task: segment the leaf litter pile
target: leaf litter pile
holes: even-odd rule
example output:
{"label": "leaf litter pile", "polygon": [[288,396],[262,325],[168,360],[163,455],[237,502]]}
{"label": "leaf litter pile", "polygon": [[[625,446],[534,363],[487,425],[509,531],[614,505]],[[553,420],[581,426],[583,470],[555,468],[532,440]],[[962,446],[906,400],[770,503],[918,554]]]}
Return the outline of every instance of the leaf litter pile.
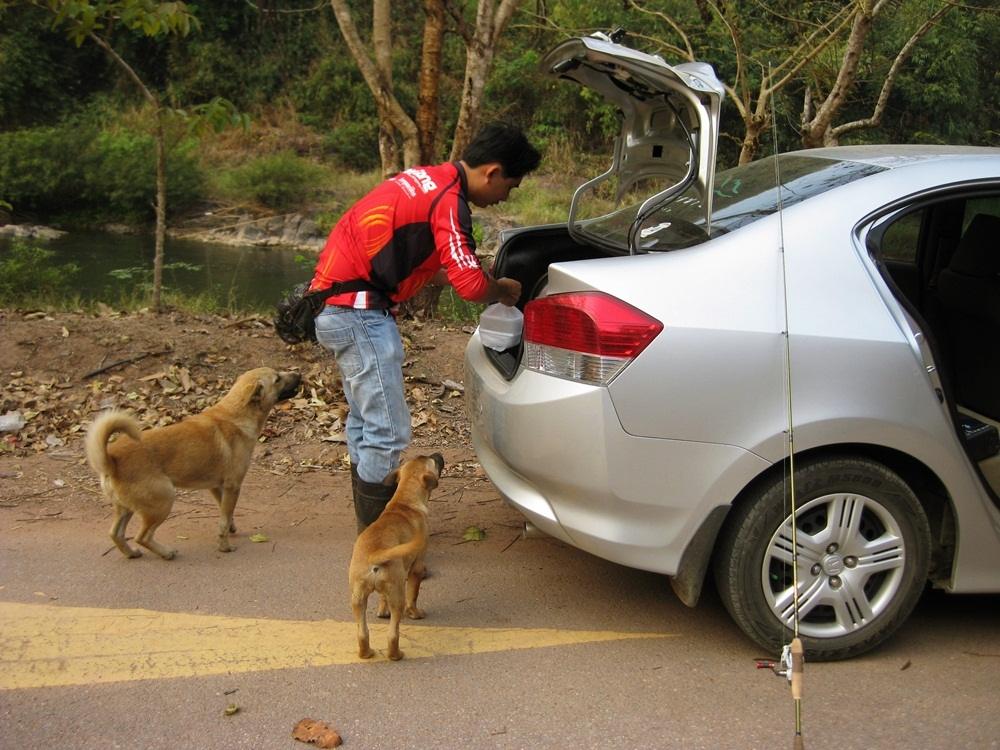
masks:
{"label": "leaf litter pile", "polygon": [[[82,439],[95,416],[108,407],[129,410],[145,428],[170,424],[210,406],[225,394],[239,374],[258,365],[301,372],[304,386],[295,398],[278,404],[268,419],[255,459],[283,471],[349,468],[344,431],[347,408],[333,357],[315,344],[287,346],[275,336],[267,319],[261,316],[232,318],[184,313],[121,313],[105,308],[96,314],[0,310],[0,461],[43,453],[82,459]],[[414,434],[413,447],[458,448],[464,460],[449,466],[450,476],[483,476],[471,448],[463,401],[462,356],[472,327],[402,319],[400,326],[406,352],[404,372]]]}

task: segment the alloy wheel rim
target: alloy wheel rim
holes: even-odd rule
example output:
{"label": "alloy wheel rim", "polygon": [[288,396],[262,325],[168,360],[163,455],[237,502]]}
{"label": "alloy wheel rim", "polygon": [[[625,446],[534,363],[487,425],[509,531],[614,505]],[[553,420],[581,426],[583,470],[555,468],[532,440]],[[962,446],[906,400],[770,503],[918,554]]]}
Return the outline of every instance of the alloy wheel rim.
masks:
{"label": "alloy wheel rim", "polygon": [[[798,576],[798,611],[800,635],[816,638],[832,638],[848,635],[874,622],[890,607],[902,583],[906,560],[906,549],[902,529],[885,506],[870,497],[853,493],[833,493],[813,499],[797,510]],[[793,628],[796,613],[792,579],[792,527],[790,514],[772,536],[765,551],[761,574],[763,593],[773,615],[789,628]]]}

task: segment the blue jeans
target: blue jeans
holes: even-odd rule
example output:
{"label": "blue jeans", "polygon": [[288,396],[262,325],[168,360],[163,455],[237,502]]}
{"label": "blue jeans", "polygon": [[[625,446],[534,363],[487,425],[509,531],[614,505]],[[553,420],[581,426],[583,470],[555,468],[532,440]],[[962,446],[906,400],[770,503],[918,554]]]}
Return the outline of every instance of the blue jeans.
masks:
{"label": "blue jeans", "polygon": [[360,478],[367,482],[380,482],[399,465],[401,455],[411,440],[410,412],[405,399],[402,369],[404,350],[394,318],[385,310],[327,306],[316,319],[317,342],[333,353],[341,372],[343,389],[350,409],[346,426],[348,452]]}

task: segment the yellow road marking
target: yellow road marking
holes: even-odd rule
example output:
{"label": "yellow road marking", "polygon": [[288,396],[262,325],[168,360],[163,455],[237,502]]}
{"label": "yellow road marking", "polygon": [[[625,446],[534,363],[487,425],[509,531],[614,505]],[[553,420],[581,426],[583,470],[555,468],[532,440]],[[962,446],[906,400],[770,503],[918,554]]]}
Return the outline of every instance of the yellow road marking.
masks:
{"label": "yellow road marking", "polygon": [[[274,670],[278,669],[359,663],[354,622],[281,620],[172,613],[138,609],[108,609],[0,602],[0,690],[102,683]],[[472,654],[618,640],[673,637],[669,634],[545,629],[437,627],[404,622],[401,629],[401,647],[407,659]],[[370,623],[372,648],[385,649],[387,624]],[[385,659],[381,652],[374,659]]]}

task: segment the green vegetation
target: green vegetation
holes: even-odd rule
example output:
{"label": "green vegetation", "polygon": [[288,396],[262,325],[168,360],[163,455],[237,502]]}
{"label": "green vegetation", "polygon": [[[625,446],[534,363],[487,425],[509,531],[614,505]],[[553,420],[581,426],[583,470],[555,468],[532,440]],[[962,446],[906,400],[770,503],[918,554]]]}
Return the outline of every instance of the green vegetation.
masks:
{"label": "green vegetation", "polygon": [[[39,217],[47,222],[89,226],[110,222],[142,223],[152,217],[151,197],[155,189],[155,169],[153,139],[149,135],[119,127],[101,129],[85,118],[75,118],[55,125],[0,133],[0,195],[20,215]],[[174,148],[168,166],[168,196],[173,210],[183,211],[205,196],[203,172],[198,159],[196,139],[187,138]]]}
{"label": "green vegetation", "polygon": [[80,269],[74,264],[55,265],[52,261],[54,253],[42,247],[20,239],[14,239],[6,249],[0,246],[0,305],[28,304],[34,306],[54,304],[71,292],[73,279]]}
{"label": "green vegetation", "polygon": [[327,172],[320,166],[286,151],[275,154],[262,156],[224,172],[219,178],[218,186],[222,195],[235,202],[254,202],[264,207],[283,211],[310,204],[318,194],[321,184],[327,178]]}
{"label": "green vegetation", "polygon": [[460,298],[452,287],[444,287],[438,302],[437,316],[447,322],[459,324],[474,323],[478,321],[479,317],[486,306],[482,304],[469,302]]}

